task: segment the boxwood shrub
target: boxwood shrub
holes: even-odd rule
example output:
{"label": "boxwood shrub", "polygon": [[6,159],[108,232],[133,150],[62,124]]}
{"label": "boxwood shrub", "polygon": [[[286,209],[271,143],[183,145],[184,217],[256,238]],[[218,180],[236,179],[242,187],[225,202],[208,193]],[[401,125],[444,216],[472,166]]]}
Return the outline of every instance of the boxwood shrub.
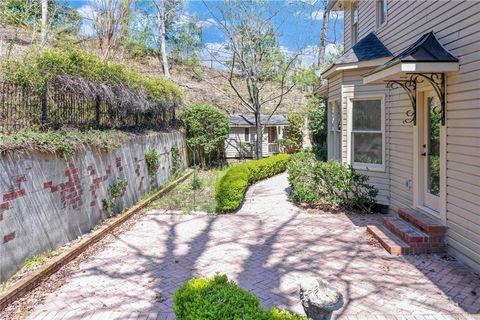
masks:
{"label": "boxwood shrub", "polygon": [[236,210],[241,205],[246,191],[249,185],[255,182],[272,176],[285,171],[287,167],[289,156],[285,154],[281,154],[258,160],[254,160],[231,166],[224,175],[217,182],[215,188],[215,196],[217,204],[217,212],[227,212]]}
{"label": "boxwood shrub", "polygon": [[173,299],[173,309],[178,320],[268,320],[302,320],[306,318],[290,313],[287,311],[274,308],[270,310],[264,310],[261,305],[259,299],[249,292],[238,287],[234,282],[229,280],[226,275],[221,275],[217,274],[212,278],[194,278],[189,280],[180,287],[175,293]]}

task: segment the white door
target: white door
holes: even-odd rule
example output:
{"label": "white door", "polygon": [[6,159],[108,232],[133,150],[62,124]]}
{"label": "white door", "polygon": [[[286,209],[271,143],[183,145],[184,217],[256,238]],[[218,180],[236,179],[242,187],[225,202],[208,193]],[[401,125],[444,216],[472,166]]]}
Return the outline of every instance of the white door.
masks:
{"label": "white door", "polygon": [[440,162],[441,117],[441,107],[440,102],[436,94],[432,90],[424,93],[423,110],[423,149],[420,160],[423,167],[423,205],[439,213],[440,203]]}

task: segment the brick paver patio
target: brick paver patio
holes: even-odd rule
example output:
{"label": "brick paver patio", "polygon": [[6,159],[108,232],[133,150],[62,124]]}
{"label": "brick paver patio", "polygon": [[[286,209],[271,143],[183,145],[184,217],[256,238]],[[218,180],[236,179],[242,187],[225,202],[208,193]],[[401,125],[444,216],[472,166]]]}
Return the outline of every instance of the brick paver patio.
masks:
{"label": "brick paver patio", "polygon": [[251,291],[260,298],[265,307],[277,306],[302,313],[298,297],[297,281],[304,276],[322,276],[343,291],[345,306],[334,315],[341,319],[473,319],[480,310],[480,278],[459,262],[443,260],[441,256],[429,255],[393,257],[381,248],[371,245],[365,234],[365,225],[379,220],[380,216],[347,216],[343,214],[312,215],[298,210],[285,200],[288,184],[284,174],[255,185],[250,189],[244,206],[238,214],[214,217],[205,215],[166,215],[160,210],[151,211],[102,251],[80,265],[80,269],[61,287],[46,298],[44,304],[37,306],[31,315],[30,319],[107,319],[114,318],[175,319],[172,310],[172,294],[184,281],[192,277],[209,276],[217,272],[225,273],[242,287]]}

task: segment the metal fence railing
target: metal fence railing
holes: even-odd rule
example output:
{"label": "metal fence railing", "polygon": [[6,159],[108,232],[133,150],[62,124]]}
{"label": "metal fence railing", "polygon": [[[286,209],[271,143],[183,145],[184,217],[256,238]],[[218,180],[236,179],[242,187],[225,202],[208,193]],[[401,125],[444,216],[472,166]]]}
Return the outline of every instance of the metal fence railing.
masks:
{"label": "metal fence railing", "polygon": [[67,90],[58,88],[54,85],[48,85],[45,90],[36,91],[5,81],[0,81],[0,133],[5,134],[21,131],[58,129],[62,127],[87,128],[96,128],[100,129],[111,128],[131,129],[136,128],[163,128],[177,124],[175,112],[176,105],[160,106],[153,111],[137,111],[119,107],[103,100],[100,96],[90,97]]}

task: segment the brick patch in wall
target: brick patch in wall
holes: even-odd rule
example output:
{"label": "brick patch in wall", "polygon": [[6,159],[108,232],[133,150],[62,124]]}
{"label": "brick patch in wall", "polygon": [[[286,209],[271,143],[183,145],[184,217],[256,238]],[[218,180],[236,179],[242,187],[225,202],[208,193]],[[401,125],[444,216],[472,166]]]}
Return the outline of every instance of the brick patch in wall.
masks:
{"label": "brick patch in wall", "polygon": [[14,191],[7,193],[3,195],[3,201],[10,201],[17,198],[25,195],[26,193],[27,192],[23,189],[15,191]]}
{"label": "brick patch in wall", "polygon": [[3,239],[3,243],[6,243],[14,239],[16,235],[16,232],[14,231],[9,233],[5,235],[4,235]]}
{"label": "brick patch in wall", "polygon": [[4,203],[0,203],[0,211],[8,210],[10,207],[10,206],[9,202],[2,202]]}
{"label": "brick patch in wall", "polygon": [[78,174],[79,170],[71,163],[69,163],[68,168],[65,172],[65,176],[69,179],[65,182],[56,185],[51,181],[43,182],[44,189],[50,189],[51,193],[57,192],[60,188],[60,199],[63,209],[67,206],[71,206],[74,210],[78,210],[83,204],[82,196],[83,192]]}

